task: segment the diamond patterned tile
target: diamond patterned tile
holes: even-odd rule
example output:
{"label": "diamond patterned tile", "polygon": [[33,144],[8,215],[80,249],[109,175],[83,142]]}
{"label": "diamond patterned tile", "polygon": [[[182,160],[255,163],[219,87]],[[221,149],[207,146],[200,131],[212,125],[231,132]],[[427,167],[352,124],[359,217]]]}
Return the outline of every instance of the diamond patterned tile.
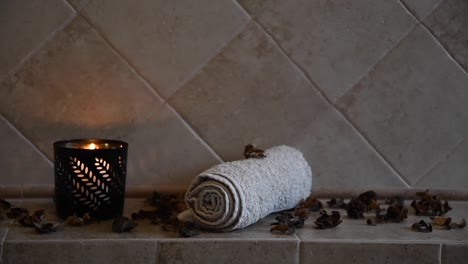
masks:
{"label": "diamond patterned tile", "polygon": [[46,158],[26,139],[16,130],[10,125],[4,117],[0,116],[0,135],[2,146],[0,149],[0,167],[2,171],[0,174],[0,181],[2,185],[15,185],[20,186],[26,182],[29,184],[35,184],[39,185],[44,184],[53,184],[54,180],[53,167],[52,163]]}
{"label": "diamond patterned tile", "polygon": [[468,138],[465,138],[451,153],[445,155],[441,162],[439,163],[417,182],[415,186],[419,188],[436,188],[453,190],[458,189],[468,190],[468,177],[466,177],[466,173],[468,170],[468,165],[465,158],[468,157]]}
{"label": "diamond patterned tile", "polygon": [[360,186],[380,181],[383,186],[404,186],[397,177],[342,118],[319,94],[316,90],[284,55],[274,43],[255,23],[250,23],[242,34],[234,40],[193,79],[177,92],[169,102],[225,160],[232,160],[241,158],[243,146],[251,142],[263,148],[279,144],[290,144],[302,150],[312,166],[315,178],[314,185],[340,187],[345,185]]}
{"label": "diamond patterned tile", "polygon": [[73,138],[94,137],[120,139],[129,142],[128,184],[156,185],[161,184],[188,184],[196,172],[205,169],[218,161],[197,136],[193,134],[171,109],[167,107],[141,79],[101,38],[82,18],[78,17],[52,40],[17,73],[0,85],[0,112],[42,151],[52,159],[52,143],[56,140]]}
{"label": "diamond patterned tile", "polygon": [[7,74],[20,64],[22,60],[53,32],[75,13],[62,1],[58,0],[30,1],[26,4],[19,1],[11,0],[2,0],[0,3],[0,40],[0,73],[0,80],[4,79]]}
{"label": "diamond patterned tile", "polygon": [[299,65],[327,96],[330,100],[335,101],[348,90],[393,46],[406,34],[413,28],[416,22],[398,1],[349,0],[345,1],[329,0],[310,1],[304,0],[284,1],[277,0],[267,2],[261,13],[256,17],[260,24],[266,29],[293,60]]}
{"label": "diamond patterned tile", "polygon": [[442,44],[448,50],[468,73],[468,15],[468,1],[464,0],[451,0],[449,1],[445,1],[438,6],[434,12],[423,20],[423,22]]}
{"label": "diamond patterned tile", "polygon": [[122,0],[109,0],[105,1],[90,1],[84,8],[82,12],[116,48],[161,95],[166,98],[175,92],[181,84],[191,77],[193,73],[215,54],[220,47],[238,33],[250,19],[245,14],[233,1],[225,0],[211,1],[207,0],[197,1],[186,0],[174,2],[149,0],[133,2]]}
{"label": "diamond patterned tile", "polygon": [[436,8],[438,4],[439,4],[444,0],[426,0],[422,1],[418,0],[402,0],[402,1],[407,7],[418,19],[422,19],[428,15]]}
{"label": "diamond patterned tile", "polygon": [[338,102],[340,107],[351,120],[389,161],[406,179],[409,183],[413,184],[433,165],[438,161],[462,139],[468,132],[468,106],[466,102],[468,98],[468,76],[447,55],[445,51],[424,28],[418,26],[352,89]]}

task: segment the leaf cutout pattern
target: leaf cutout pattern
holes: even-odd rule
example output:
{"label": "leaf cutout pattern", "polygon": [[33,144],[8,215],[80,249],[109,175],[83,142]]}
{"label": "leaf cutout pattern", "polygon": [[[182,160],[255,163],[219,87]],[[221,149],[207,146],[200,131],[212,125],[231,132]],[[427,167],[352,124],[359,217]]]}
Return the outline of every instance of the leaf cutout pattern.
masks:
{"label": "leaf cutout pattern", "polygon": [[84,205],[88,207],[92,210],[95,210],[100,207],[104,197],[101,195],[107,196],[107,194],[96,195],[96,190],[101,190],[101,194],[104,189],[100,186],[98,177],[94,174],[92,170],[76,157],[70,157],[70,163],[72,170],[73,168],[74,175],[69,175],[69,177],[72,177],[73,191],[74,198]]}

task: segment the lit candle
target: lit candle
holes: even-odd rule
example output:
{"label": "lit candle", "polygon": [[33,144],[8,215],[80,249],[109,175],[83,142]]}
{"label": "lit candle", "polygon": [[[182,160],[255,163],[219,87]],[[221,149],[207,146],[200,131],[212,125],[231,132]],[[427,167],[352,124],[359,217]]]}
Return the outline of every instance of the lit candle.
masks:
{"label": "lit candle", "polygon": [[93,143],[90,144],[84,148],[92,150],[96,149],[96,145]]}
{"label": "lit candle", "polygon": [[71,215],[76,215],[80,216],[87,212],[97,219],[109,219],[123,214],[126,172],[126,164],[128,143],[121,141],[102,139],[74,139],[54,142],[55,192],[54,198],[58,215],[63,219]]}

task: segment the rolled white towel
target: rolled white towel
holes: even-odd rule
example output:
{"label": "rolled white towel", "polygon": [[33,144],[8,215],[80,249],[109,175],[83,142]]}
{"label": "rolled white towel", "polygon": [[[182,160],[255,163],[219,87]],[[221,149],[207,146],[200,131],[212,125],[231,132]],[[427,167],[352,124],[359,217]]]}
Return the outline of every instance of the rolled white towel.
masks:
{"label": "rolled white towel", "polygon": [[[307,198],[310,194],[312,186],[312,172],[307,162],[300,151],[288,146],[277,146],[265,151],[266,157],[259,159],[255,158],[219,164],[201,173],[194,179],[189,187],[185,197],[192,219],[201,227],[212,230],[227,231],[245,227],[256,222],[271,213],[292,208],[302,200]],[[187,217],[186,211],[183,217]]]}

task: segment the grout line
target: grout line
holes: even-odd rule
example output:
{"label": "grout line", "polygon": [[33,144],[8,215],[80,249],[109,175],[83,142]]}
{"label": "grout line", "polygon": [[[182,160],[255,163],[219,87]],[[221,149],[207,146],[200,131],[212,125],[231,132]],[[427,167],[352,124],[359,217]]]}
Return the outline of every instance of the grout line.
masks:
{"label": "grout line", "polygon": [[[447,49],[439,40],[435,35],[429,28],[425,23],[409,10],[409,8],[401,1],[403,0],[399,0],[399,1],[402,5],[407,11],[407,12],[413,16],[413,18],[419,21],[420,26],[426,30],[433,39],[442,49],[451,60],[467,75],[468,75],[468,68],[466,71],[460,63]],[[423,20],[429,16],[441,5],[447,1],[448,0],[443,0],[436,4],[436,5],[431,12],[422,19]]]}
{"label": "grout line", "polygon": [[85,6],[87,5],[90,0],[83,0],[80,4],[75,7],[74,6],[70,4],[68,0],[62,0],[66,2],[68,6],[69,6],[73,9],[74,9],[76,13],[79,13],[79,9],[80,10]]}
{"label": "grout line", "polygon": [[[48,36],[47,36],[41,41],[39,43],[36,47],[34,47],[22,58],[20,62],[15,65],[7,74],[2,77],[4,78],[0,78],[0,83],[1,83],[9,77],[19,71],[22,67],[25,64],[38,52],[60,31],[61,31],[77,16],[77,12],[72,8],[71,9],[72,13],[65,19],[63,23],[59,25],[56,29],[51,31]],[[67,2],[66,4],[70,9],[70,6]],[[65,0],[63,1],[66,2]]]}
{"label": "grout line", "polygon": [[439,244],[439,250],[438,255],[439,259],[437,260],[439,260],[439,264],[442,264],[442,255],[443,249],[442,251],[443,247],[443,244],[441,244],[443,243]]}
{"label": "grout line", "polygon": [[6,119],[1,113],[0,115],[0,120],[2,120],[22,139],[31,147],[43,158],[52,166],[53,166],[53,162],[35,145],[23,134],[14,126],[10,123],[8,119]]}
{"label": "grout line", "polygon": [[226,39],[226,41],[219,46],[213,53],[212,55],[207,57],[203,62],[199,63],[199,65],[192,70],[186,78],[179,83],[174,91],[166,97],[166,102],[170,100],[176,94],[179,89],[183,87],[188,83],[210,63],[216,56],[220,54],[223,49],[234,39],[242,33],[247,26],[251,21],[252,19],[247,15],[248,20],[241,26],[230,36]]}
{"label": "grout line", "polygon": [[192,128],[188,122],[168,103],[164,103],[174,114],[174,115],[180,119],[182,123],[202,145],[220,162],[224,162],[224,161],[218,153],[202,138],[200,134],[196,132],[194,128]]}
{"label": "grout line", "polygon": [[11,228],[5,228],[5,233],[3,237],[1,239],[0,243],[1,247],[0,256],[0,264],[3,263],[4,254],[3,253],[5,250],[5,244],[6,238],[9,232],[9,229]]}
{"label": "grout line", "polygon": [[93,26],[93,24],[85,17],[80,14],[78,15],[87,22],[90,26],[104,41],[117,56],[121,58],[124,63],[129,67],[129,69],[135,73],[145,85],[150,93],[158,100],[164,104],[181,120],[182,124],[186,126],[195,137],[197,139],[207,148],[209,152],[213,154],[215,158],[222,162],[224,161],[205,140],[197,133],[190,126],[186,121],[186,120],[181,117],[180,114],[167,103],[166,104],[162,97],[149,83],[125,57],[121,54],[103,34]]}
{"label": "grout line", "polygon": [[[354,87],[355,86],[361,82],[374,68],[378,66],[381,61],[393,50],[412,32],[421,24],[418,20],[416,20],[414,25],[397,41],[385,52],[380,56],[378,60],[367,69],[367,71],[357,78],[355,82],[349,87],[351,87],[340,96],[338,97],[340,98],[344,97],[344,96],[352,91]],[[339,101],[339,99],[338,98],[335,102]]]}
{"label": "grout line", "polygon": [[[357,135],[366,143],[388,167],[397,177],[406,188],[410,188],[412,186],[404,178],[398,170],[391,165],[391,164],[384,156],[363,134],[349,119],[346,115],[345,115],[327,98],[322,90],[318,88],[318,86],[296,62],[290,57],[289,57],[285,51],[273,37],[273,36],[266,31],[262,25],[252,18],[252,19],[264,32],[273,42],[279,49],[283,54],[301,73],[305,78],[315,89],[318,93],[333,110],[337,112],[350,127],[355,130]],[[390,49],[393,49],[401,40],[400,40]],[[412,28],[407,34],[413,30]],[[402,39],[406,37],[405,35]],[[385,55],[389,54],[387,52]],[[374,66],[378,64],[376,63]],[[417,25],[416,24],[413,28]],[[382,57],[379,61],[383,58]]]}
{"label": "grout line", "polygon": [[421,177],[417,179],[414,185],[416,186],[419,183],[440,164],[441,164],[446,161],[447,161],[448,156],[454,155],[453,154],[468,137],[468,136],[464,136],[466,137],[463,137],[448,151],[437,161],[431,166],[429,168],[426,172],[423,173]]}

